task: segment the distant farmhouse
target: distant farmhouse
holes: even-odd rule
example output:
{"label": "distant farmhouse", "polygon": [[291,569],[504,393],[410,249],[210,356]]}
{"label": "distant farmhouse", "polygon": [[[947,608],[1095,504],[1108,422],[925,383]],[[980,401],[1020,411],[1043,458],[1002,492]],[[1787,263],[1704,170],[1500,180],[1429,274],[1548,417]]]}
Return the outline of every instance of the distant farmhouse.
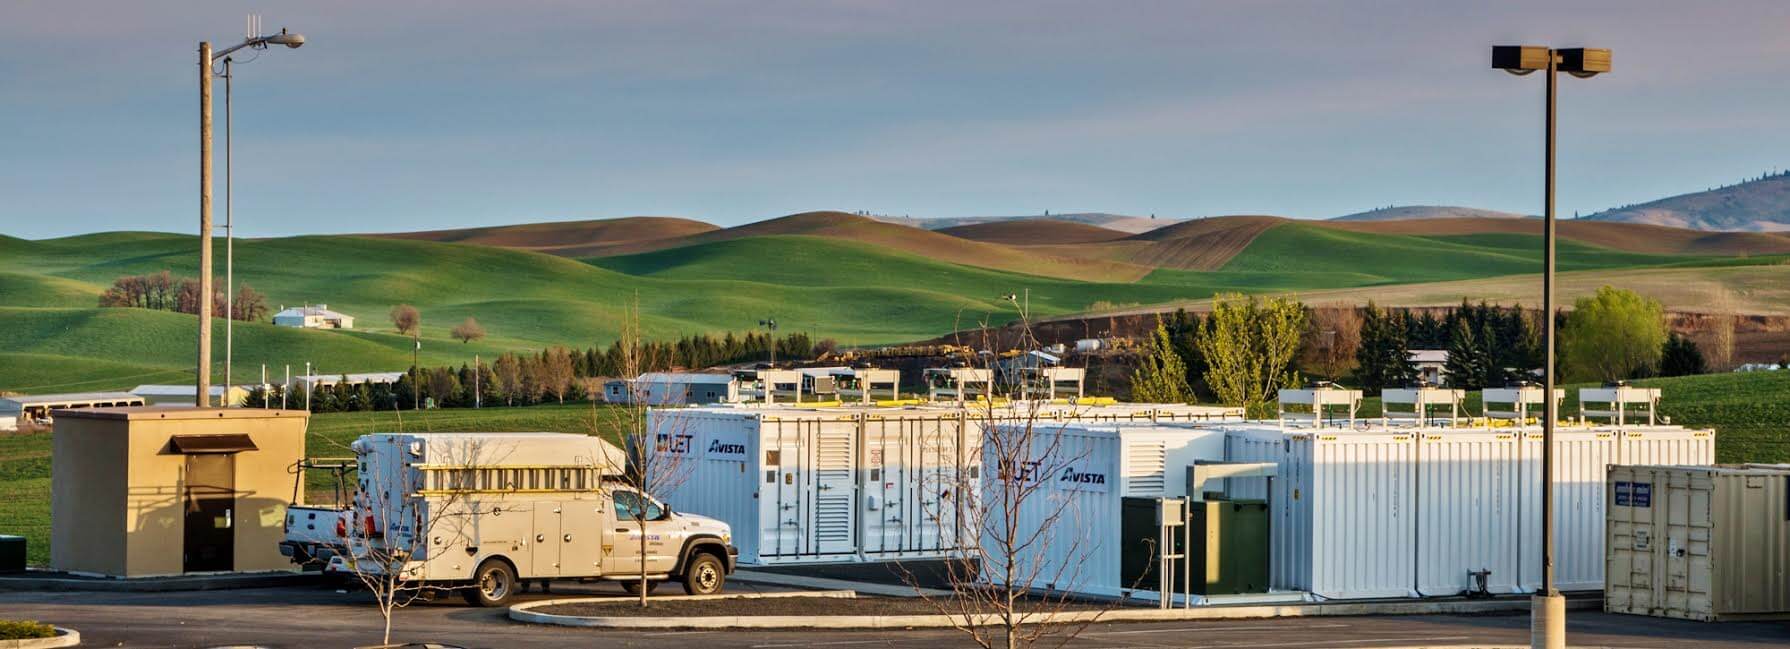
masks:
{"label": "distant farmhouse", "polygon": [[280,326],[328,329],[353,329],[354,317],[328,309],[326,304],[318,304],[290,308],[284,307],[273,316],[273,324]]}

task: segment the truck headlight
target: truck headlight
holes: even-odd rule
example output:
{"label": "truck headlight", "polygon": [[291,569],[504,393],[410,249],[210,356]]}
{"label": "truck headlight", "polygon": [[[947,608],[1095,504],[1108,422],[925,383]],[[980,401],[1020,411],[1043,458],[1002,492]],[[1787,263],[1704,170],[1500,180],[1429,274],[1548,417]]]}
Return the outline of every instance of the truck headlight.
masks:
{"label": "truck headlight", "polygon": [[721,539],[724,544],[731,544],[732,541],[731,532],[721,534]]}

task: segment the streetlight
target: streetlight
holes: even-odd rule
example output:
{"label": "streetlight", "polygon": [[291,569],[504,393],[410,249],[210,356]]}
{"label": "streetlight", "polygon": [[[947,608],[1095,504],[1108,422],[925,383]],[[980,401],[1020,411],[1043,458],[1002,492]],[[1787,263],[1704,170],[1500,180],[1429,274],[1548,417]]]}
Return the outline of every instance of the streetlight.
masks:
{"label": "streetlight", "polygon": [[1586,78],[1611,70],[1611,53],[1609,49],[1581,48],[1556,49],[1543,46],[1493,46],[1491,66],[1519,76],[1545,70],[1545,127],[1543,345],[1544,355],[1542,445],[1542,587],[1532,600],[1532,647],[1539,649],[1565,649],[1565,600],[1554,587],[1553,452],[1552,442],[1558,404],[1553,397],[1555,382],[1555,258],[1556,254],[1555,173],[1557,72],[1566,72],[1576,77]]}
{"label": "streetlight", "polygon": [[769,332],[770,365],[774,370],[775,366],[775,354],[777,343],[775,333],[778,328],[777,322],[772,318],[768,318],[759,321],[759,326],[766,328]]}
{"label": "streetlight", "polygon": [[[304,37],[282,29],[280,33],[266,36],[250,35],[243,42],[214,53],[208,41],[199,42],[200,92],[200,290],[198,309],[199,329],[195,406],[206,407],[209,402],[211,363],[211,320],[213,283],[212,278],[212,112],[211,89],[214,63],[218,57],[226,57],[231,53],[244,48],[264,49],[270,45],[281,45],[296,49],[305,43]],[[224,399],[228,402],[228,388]]]}

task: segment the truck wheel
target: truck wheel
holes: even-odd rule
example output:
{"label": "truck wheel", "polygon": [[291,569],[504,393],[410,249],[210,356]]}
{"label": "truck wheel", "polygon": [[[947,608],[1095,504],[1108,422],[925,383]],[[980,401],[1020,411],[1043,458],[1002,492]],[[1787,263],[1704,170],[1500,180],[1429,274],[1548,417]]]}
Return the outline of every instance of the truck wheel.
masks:
{"label": "truck wheel", "polygon": [[502,606],[509,600],[517,589],[518,581],[513,569],[506,562],[499,560],[487,560],[476,570],[473,582],[462,594],[468,603],[475,606],[490,607]]}
{"label": "truck wheel", "polygon": [[707,595],[719,593],[722,589],[725,581],[725,569],[721,561],[712,554],[702,552],[692,556],[690,563],[684,571],[683,586],[688,595]]}
{"label": "truck wheel", "polygon": [[[642,590],[642,584],[640,580],[636,579],[631,579],[622,582],[622,586],[628,594],[637,596],[641,594]],[[660,582],[650,580],[645,583],[645,593],[650,594],[656,589]]]}

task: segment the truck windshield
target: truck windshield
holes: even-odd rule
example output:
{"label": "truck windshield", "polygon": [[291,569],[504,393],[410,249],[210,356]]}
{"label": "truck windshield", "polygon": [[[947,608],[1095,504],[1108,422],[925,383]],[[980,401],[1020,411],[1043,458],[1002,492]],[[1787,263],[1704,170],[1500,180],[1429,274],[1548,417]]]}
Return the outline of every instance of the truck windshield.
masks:
{"label": "truck windshield", "polygon": [[614,495],[615,514],[618,520],[657,520],[665,516],[662,507],[649,499],[642,498],[637,493],[630,491],[616,491]]}

